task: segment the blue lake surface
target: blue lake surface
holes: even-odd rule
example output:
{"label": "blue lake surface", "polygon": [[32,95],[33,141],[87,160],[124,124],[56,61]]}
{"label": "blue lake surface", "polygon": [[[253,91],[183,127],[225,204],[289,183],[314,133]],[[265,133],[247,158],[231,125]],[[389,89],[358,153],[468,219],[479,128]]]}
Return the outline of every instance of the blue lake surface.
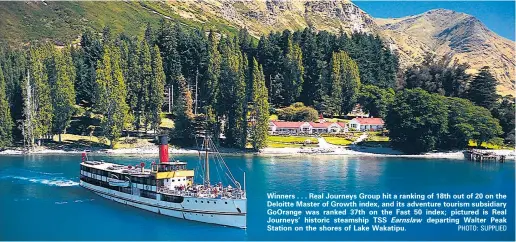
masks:
{"label": "blue lake surface", "polygon": [[[137,209],[104,199],[78,186],[79,164],[81,159],[80,155],[67,155],[0,156],[0,240],[437,240],[515,240],[515,234],[515,185],[515,161],[504,163],[478,163],[462,160],[385,158],[333,156],[279,157],[255,156],[228,156],[224,158],[237,179],[243,181],[242,171],[246,171],[248,196],[248,230],[243,230],[181,220]],[[338,194],[377,193],[387,192],[394,193],[480,193],[487,194],[502,193],[508,196],[507,232],[457,232],[457,225],[406,225],[407,232],[267,232],[267,194],[274,192],[306,197],[310,191],[315,193],[328,192]],[[158,157],[144,156],[123,156],[102,157],[98,156],[93,158],[119,163],[135,165],[143,161],[149,164]],[[188,167],[194,169],[199,163],[197,155],[176,156],[188,162]],[[211,180],[224,177],[216,169],[212,168]]]}

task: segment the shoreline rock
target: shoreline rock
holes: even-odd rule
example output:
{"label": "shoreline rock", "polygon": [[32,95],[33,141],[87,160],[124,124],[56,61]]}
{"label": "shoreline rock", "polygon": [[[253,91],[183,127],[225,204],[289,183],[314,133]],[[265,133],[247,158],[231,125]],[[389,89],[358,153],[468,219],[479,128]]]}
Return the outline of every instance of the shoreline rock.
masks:
{"label": "shoreline rock", "polygon": [[[429,152],[429,153],[413,155],[401,153],[398,151],[387,148],[377,148],[355,146],[351,147],[334,147],[332,151],[318,151],[315,147],[311,154],[310,149],[296,148],[265,148],[258,152],[249,152],[233,149],[220,149],[219,152],[225,155],[246,155],[269,156],[307,156],[318,155],[333,156],[337,155],[346,156],[375,157],[388,157],[411,158],[458,159],[465,159],[464,154],[465,150],[460,151],[438,152]],[[88,150],[88,153],[99,155],[158,155],[158,147],[140,147],[138,148],[108,149]],[[41,148],[31,152],[27,152],[21,149],[9,149],[0,151],[0,155],[24,155],[47,154],[80,154],[85,150],[69,150]],[[500,155],[506,155],[508,159],[516,159],[516,150],[485,150]],[[183,149],[171,148],[169,151],[170,154],[198,154],[199,150],[189,149]]]}

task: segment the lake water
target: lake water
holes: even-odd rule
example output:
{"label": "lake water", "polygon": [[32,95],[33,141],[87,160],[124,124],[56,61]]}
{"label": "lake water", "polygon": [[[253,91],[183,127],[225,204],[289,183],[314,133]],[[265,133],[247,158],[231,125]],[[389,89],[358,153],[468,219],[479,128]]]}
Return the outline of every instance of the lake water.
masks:
{"label": "lake water", "polygon": [[[67,155],[0,156],[0,240],[514,240],[514,200],[515,166],[513,161],[505,163],[477,163],[461,160],[343,157],[330,156],[322,157],[278,157],[232,156],[225,157],[226,162],[237,179],[242,180],[242,171],[246,171],[248,196],[248,230],[243,230],[176,219],[133,208],[104,199],[78,186],[79,163],[81,159],[80,155]],[[458,232],[456,225],[421,225],[407,226],[407,232],[267,232],[266,196],[267,192],[288,193],[306,197],[309,192],[326,192],[348,194],[363,193],[427,193],[438,192],[461,193],[503,193],[508,195],[508,232]],[[142,160],[148,163],[158,158],[133,156],[129,157],[94,157],[118,163],[136,165]],[[176,157],[188,161],[189,168],[196,168],[199,157],[191,155]],[[212,180],[222,177],[212,165]]]}

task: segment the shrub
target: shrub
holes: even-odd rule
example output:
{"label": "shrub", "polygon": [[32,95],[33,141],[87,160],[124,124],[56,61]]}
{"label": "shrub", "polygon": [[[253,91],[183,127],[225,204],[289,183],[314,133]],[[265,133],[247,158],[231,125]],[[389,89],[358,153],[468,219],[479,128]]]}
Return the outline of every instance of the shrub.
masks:
{"label": "shrub", "polygon": [[281,109],[278,110],[278,118],[282,120],[291,121],[304,121],[308,122],[317,120],[318,116],[318,112],[314,108],[305,106],[302,102],[297,102],[288,107]]}

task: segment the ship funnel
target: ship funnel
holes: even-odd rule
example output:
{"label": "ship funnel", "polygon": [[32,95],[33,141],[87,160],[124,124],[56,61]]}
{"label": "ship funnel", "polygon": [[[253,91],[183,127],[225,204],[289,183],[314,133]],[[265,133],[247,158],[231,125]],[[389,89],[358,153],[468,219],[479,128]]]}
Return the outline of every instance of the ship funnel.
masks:
{"label": "ship funnel", "polygon": [[159,137],[158,135],[159,151],[160,163],[167,163],[169,162],[168,143],[168,136],[166,135],[160,135]]}

